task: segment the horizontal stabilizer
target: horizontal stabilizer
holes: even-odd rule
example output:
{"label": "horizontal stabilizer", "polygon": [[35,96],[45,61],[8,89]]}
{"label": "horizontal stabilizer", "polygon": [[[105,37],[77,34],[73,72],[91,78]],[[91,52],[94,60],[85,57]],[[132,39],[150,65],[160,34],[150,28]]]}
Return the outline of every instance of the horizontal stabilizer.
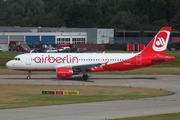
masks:
{"label": "horizontal stabilizer", "polygon": [[151,58],[152,62],[158,62],[165,61],[165,58],[152,58],[152,60]]}

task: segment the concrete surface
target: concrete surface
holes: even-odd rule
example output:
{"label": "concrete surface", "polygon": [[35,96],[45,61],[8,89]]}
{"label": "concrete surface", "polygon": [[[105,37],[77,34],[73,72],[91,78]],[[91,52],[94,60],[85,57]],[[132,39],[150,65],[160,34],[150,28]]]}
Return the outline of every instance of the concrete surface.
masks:
{"label": "concrete surface", "polygon": [[71,85],[92,85],[115,86],[122,86],[141,87],[163,89],[175,92],[175,94],[170,96],[152,98],[148,98],[136,100],[128,100],[110,101],[102,102],[84,103],[64,105],[59,105],[39,107],[20,108],[14,109],[0,109],[0,120],[59,120],[102,120],[114,118],[119,118],[135,116],[140,116],[158,114],[167,113],[180,112],[180,75],[94,75],[90,76],[89,81],[82,81],[81,76],[77,76],[63,80],[59,79],[54,75],[32,75],[32,80],[27,80],[25,75],[0,75],[0,84],[48,84]]}

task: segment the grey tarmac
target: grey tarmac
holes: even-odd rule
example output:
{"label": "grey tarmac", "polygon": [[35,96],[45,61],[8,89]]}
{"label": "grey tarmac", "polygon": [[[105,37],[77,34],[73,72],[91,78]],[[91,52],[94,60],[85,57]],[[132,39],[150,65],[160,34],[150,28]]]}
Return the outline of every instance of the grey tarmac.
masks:
{"label": "grey tarmac", "polygon": [[73,85],[90,85],[113,86],[119,86],[140,87],[151,88],[168,90],[175,92],[175,94],[168,96],[161,97],[149,98],[134,100],[125,100],[109,101],[101,102],[83,103],[64,105],[45,106],[39,107],[18,108],[14,109],[0,109],[0,120],[6,120],[4,119],[11,120],[103,120],[115,118],[119,118],[135,116],[139,116],[159,114],[168,113],[180,112],[180,75],[95,75],[91,74],[88,81],[83,81],[81,76],[75,76],[71,78],[65,79],[59,79],[54,75],[43,75],[33,74],[31,80],[27,80],[25,75],[0,75],[0,84],[42,84]]}

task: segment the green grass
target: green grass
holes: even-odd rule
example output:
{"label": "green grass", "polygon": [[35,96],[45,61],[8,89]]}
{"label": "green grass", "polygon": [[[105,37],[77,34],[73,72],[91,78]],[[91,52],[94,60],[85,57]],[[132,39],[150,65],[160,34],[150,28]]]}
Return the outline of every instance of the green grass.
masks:
{"label": "green grass", "polygon": [[[36,106],[57,105],[65,104],[80,103],[90,102],[105,101],[119,100],[130,99],[137,99],[150,97],[163,96],[169,95],[173,94],[173,92],[161,90],[145,88],[122,87],[118,86],[86,86],[82,85],[82,86],[71,85],[67,86],[61,85],[12,85],[10,84],[6,85],[1,84],[0,87],[0,109],[5,108],[14,108],[23,107]],[[44,90],[64,90],[79,91],[79,95],[56,95],[42,94],[40,93]]]}
{"label": "green grass", "polygon": [[1,52],[0,55],[0,59],[11,59],[17,55],[22,54],[22,52]]}
{"label": "green grass", "polygon": [[180,113],[172,113],[168,114],[164,114],[156,115],[147,116],[133,117],[126,118],[112,119],[110,120],[180,120]]}
{"label": "green grass", "polygon": [[22,54],[22,52],[0,52],[0,68],[6,68],[5,63],[6,65],[6,62],[12,59],[17,55]]}

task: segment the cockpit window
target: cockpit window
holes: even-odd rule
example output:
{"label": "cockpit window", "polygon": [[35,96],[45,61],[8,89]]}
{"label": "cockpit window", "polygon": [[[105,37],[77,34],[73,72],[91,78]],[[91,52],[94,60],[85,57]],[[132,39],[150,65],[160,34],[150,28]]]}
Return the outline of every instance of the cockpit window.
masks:
{"label": "cockpit window", "polygon": [[20,61],[20,58],[13,58],[13,60]]}

